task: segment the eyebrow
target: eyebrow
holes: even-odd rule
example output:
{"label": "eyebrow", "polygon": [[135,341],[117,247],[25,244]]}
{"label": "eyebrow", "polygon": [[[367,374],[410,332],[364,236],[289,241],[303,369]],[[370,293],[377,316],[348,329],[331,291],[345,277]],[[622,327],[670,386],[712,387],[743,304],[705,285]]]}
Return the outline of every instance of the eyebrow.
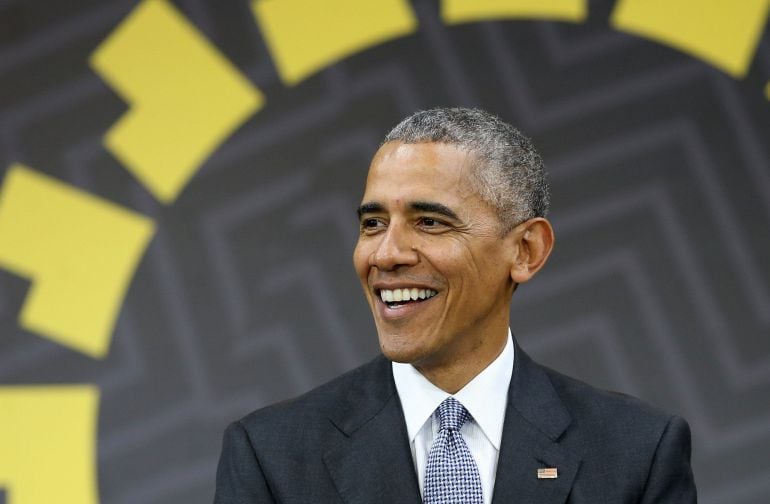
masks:
{"label": "eyebrow", "polygon": [[424,201],[419,201],[410,203],[409,207],[413,210],[438,214],[456,220],[460,220],[456,213],[446,206],[440,203]]}
{"label": "eyebrow", "polygon": [[[456,220],[460,220],[456,213],[446,206],[437,202],[423,201],[417,201],[409,204],[409,208],[414,211],[426,212],[438,214]],[[381,213],[385,211],[384,206],[378,202],[368,202],[360,205],[357,210],[357,214],[360,219],[364,214]]]}
{"label": "eyebrow", "polygon": [[357,210],[357,213],[359,220],[364,214],[381,213],[384,211],[384,207],[381,203],[375,202],[368,202],[360,205]]}

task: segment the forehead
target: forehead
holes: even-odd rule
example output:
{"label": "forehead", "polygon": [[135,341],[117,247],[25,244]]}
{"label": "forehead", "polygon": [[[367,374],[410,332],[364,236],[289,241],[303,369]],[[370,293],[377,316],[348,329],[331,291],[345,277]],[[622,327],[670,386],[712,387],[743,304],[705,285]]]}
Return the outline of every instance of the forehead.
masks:
{"label": "forehead", "polygon": [[442,199],[464,199],[475,194],[471,187],[470,178],[472,171],[472,154],[453,145],[441,143],[423,143],[409,144],[398,142],[390,142],[383,145],[377,152],[372,161],[367,179],[364,200],[388,200],[392,199],[407,200],[416,198],[423,199],[429,196]]}

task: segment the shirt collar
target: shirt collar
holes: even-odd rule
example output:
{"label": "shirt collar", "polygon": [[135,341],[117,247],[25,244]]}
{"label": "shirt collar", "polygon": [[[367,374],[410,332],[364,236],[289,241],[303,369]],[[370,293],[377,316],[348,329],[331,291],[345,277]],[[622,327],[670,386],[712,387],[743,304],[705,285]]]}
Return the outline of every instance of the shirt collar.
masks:
{"label": "shirt collar", "polygon": [[[509,387],[514,361],[514,348],[510,329],[505,347],[499,356],[459,391],[454,396],[469,412],[492,445],[499,451]],[[434,385],[410,364],[393,362],[392,367],[395,384],[403,410],[410,443],[413,442],[418,432],[440,404],[451,395]]]}

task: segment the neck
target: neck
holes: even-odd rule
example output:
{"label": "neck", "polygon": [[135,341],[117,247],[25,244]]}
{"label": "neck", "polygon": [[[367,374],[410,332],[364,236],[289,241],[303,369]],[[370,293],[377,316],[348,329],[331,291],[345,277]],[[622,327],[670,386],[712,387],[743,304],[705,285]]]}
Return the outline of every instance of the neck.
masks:
{"label": "neck", "polygon": [[427,379],[437,387],[450,394],[455,394],[459,391],[492,363],[503,351],[507,342],[508,333],[507,328],[502,337],[498,337],[481,347],[474,359],[470,359],[465,356],[448,362],[444,362],[439,365],[431,365],[427,363],[413,363],[414,367]]}

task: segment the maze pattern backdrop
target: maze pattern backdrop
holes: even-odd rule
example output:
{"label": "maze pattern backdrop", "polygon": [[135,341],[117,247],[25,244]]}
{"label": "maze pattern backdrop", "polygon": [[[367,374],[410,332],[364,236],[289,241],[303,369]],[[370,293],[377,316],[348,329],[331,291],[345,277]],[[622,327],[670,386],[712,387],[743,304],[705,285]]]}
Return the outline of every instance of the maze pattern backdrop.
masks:
{"label": "maze pattern backdrop", "polygon": [[470,1],[246,0],[132,0],[0,1],[0,462],[0,502],[19,504],[55,503],[210,503],[222,430],[230,421],[258,407],[304,392],[377,354],[376,334],[350,263],[358,228],[355,215],[370,158],[387,129],[414,110],[441,105],[481,106],[527,131],[542,151],[552,178],[557,250],[543,274],[514,296],[511,326],[525,349],[540,361],[601,387],[629,392],[686,417],[693,427],[695,469],[702,503],[756,504],[770,493],[770,173],[770,42],[767,0]]}

